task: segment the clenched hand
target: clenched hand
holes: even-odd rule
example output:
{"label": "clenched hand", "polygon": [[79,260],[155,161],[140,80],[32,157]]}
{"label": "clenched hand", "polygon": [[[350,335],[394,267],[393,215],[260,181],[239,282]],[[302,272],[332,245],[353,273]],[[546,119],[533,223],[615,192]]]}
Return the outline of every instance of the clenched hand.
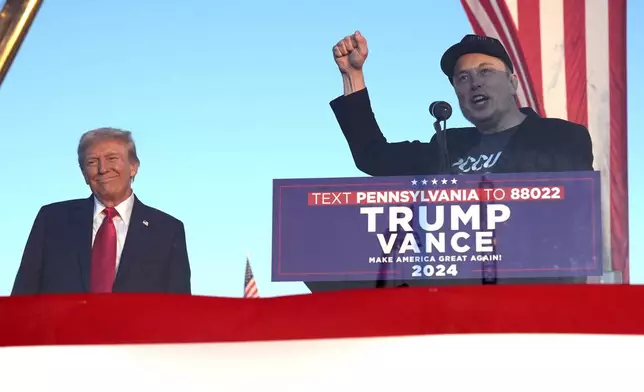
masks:
{"label": "clenched hand", "polygon": [[333,52],[336,64],[337,64],[342,74],[352,73],[361,71],[368,54],[367,40],[358,30],[353,34],[345,37],[336,44],[333,48]]}

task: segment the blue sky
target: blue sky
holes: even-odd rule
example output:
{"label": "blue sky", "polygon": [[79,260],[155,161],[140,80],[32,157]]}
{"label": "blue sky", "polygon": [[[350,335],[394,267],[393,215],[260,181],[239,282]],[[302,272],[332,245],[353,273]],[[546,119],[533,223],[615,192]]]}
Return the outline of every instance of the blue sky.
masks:
{"label": "blue sky", "polygon": [[[89,129],[108,125],[133,131],[142,163],[134,188],[141,201],[173,215],[185,222],[195,295],[242,296],[245,253],[250,253],[261,296],[283,295],[309,292],[301,283],[270,283],[272,178],[363,176],[355,167],[328,103],[342,92],[342,83],[330,51],[336,41],[359,28],[371,45],[366,74],[378,120],[389,140],[429,139],[433,133],[427,107],[433,100],[455,101],[453,90],[438,68],[441,52],[471,30],[459,1],[445,2],[439,12],[433,2],[400,0],[395,3],[366,1],[254,1],[220,2],[201,0],[148,2],[119,0],[86,2],[62,0],[45,2],[34,25],[0,90],[0,113],[3,129],[3,217],[0,229],[4,257],[0,266],[0,295],[9,294],[27,236],[40,205],[90,195],[77,167],[75,150],[80,134]],[[635,220],[644,214],[644,204],[635,197],[644,191],[644,181],[634,162],[644,145],[644,116],[639,108],[644,107],[644,77],[636,65],[644,64],[644,45],[633,37],[644,36],[644,29],[634,15],[644,15],[644,4],[631,0],[628,21],[628,79],[630,226],[632,240],[644,236],[644,224]],[[644,283],[644,243],[631,240],[632,282]],[[450,126],[467,125],[459,112],[450,119]]]}

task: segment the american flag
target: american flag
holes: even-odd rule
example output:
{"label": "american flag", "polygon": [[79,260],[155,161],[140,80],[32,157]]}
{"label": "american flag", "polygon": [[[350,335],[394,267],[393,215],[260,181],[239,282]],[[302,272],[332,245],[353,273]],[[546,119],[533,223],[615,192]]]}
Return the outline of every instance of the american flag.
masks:
{"label": "american flag", "polygon": [[244,293],[243,298],[259,298],[259,294],[252,270],[250,264],[248,256],[246,259],[245,277],[244,284]]}
{"label": "american flag", "polygon": [[626,73],[626,0],[460,0],[475,33],[495,37],[503,42],[513,61],[520,83],[518,99],[521,106],[529,106],[542,115],[564,119],[585,125],[589,130],[593,142],[595,169],[601,172],[602,201],[603,257],[605,270],[621,272],[623,284],[629,282],[627,152]]}

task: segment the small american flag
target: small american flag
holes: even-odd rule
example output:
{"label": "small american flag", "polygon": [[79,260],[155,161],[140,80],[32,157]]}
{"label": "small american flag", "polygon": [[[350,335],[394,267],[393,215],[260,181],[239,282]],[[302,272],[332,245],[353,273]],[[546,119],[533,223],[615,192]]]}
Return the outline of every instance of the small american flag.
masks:
{"label": "small american flag", "polygon": [[245,277],[244,284],[244,298],[259,298],[259,294],[252,270],[250,266],[249,258],[247,256],[246,261]]}

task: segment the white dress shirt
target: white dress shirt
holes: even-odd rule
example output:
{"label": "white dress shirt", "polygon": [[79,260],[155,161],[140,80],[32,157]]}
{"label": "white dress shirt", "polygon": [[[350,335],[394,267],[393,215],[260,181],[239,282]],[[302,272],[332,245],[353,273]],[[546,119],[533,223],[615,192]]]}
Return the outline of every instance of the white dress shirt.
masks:
{"label": "white dress shirt", "polygon": [[[134,192],[127,199],[115,207],[118,213],[118,215],[113,220],[116,229],[117,239],[117,249],[116,268],[118,269],[130,221],[134,200]],[[92,241],[92,246],[93,246],[96,235],[105,217],[102,213],[106,207],[94,196],[94,211]]]}

